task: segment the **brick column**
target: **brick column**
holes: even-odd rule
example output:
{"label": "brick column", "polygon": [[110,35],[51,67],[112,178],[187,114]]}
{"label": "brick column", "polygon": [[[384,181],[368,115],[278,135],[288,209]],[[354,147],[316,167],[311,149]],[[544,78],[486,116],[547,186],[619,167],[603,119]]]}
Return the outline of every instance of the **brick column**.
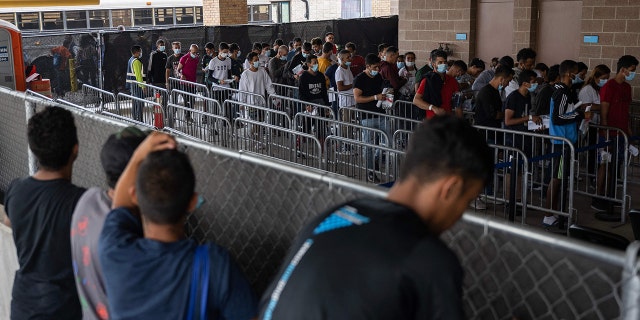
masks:
{"label": "brick column", "polygon": [[537,19],[537,7],[535,4],[536,0],[514,0],[514,28],[513,51],[514,58],[520,49],[527,48],[532,48],[535,50]]}
{"label": "brick column", "polygon": [[242,24],[248,24],[247,16],[248,18],[247,4],[247,0],[203,0],[203,22],[205,26],[229,25]]}
{"label": "brick column", "polygon": [[[591,69],[599,64],[604,64],[610,67],[615,75],[617,60],[624,55],[632,55],[640,59],[640,8],[636,0],[620,0],[616,1],[594,0],[583,0],[581,43],[579,60],[585,62]],[[637,78],[631,82],[634,100],[640,100],[640,82]],[[599,36],[599,42],[594,44],[584,44],[582,38],[586,35],[595,35]]]}
{"label": "brick column", "polygon": [[374,17],[387,16],[391,14],[391,7],[390,9],[391,4],[390,0],[374,0],[376,1],[372,1],[372,14]]}

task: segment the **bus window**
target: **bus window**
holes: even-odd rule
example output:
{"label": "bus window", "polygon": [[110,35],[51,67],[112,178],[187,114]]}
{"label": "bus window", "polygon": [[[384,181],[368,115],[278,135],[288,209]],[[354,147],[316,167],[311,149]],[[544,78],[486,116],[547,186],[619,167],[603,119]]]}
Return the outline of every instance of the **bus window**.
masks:
{"label": "bus window", "polygon": [[108,28],[112,26],[110,26],[109,17],[109,11],[107,10],[91,10],[93,11],[89,11],[89,27],[92,28]]}
{"label": "bus window", "polygon": [[134,13],[134,24],[135,26],[146,25],[152,25],[153,23],[153,18],[152,9],[133,9]]}
{"label": "bus window", "polygon": [[39,13],[37,12],[31,12],[27,13],[17,13],[17,27],[21,30],[40,30],[39,19]]}
{"label": "bus window", "polygon": [[65,14],[66,15],[66,19],[67,29],[84,29],[88,27],[87,22],[87,12],[85,11],[66,11]]}
{"label": "bus window", "polygon": [[64,14],[60,11],[56,12],[42,12],[43,30],[55,30],[64,29],[63,15]]}
{"label": "bus window", "polygon": [[3,20],[4,20],[12,24],[16,25],[15,13],[0,13],[0,19]]}
{"label": "bus window", "polygon": [[173,8],[156,8],[155,11],[155,24],[158,25],[174,25]]}
{"label": "bus window", "polygon": [[183,7],[181,8],[176,8],[176,24],[193,24],[194,22],[194,8],[192,7]]}
{"label": "bus window", "polygon": [[131,9],[124,9],[120,10],[111,10],[112,16],[112,23],[113,27],[116,27],[120,25],[126,26],[130,26],[132,25],[131,14]]}

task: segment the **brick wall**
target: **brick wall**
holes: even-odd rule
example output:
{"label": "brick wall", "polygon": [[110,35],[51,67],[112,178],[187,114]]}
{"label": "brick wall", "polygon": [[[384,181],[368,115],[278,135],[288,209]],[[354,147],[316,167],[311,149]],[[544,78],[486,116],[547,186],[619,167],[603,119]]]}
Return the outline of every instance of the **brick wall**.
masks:
{"label": "brick wall", "polygon": [[372,9],[371,7],[372,16],[377,17],[382,16],[386,16],[390,15],[391,9],[391,1],[389,0],[374,0],[376,1],[372,1]]}
{"label": "brick wall", "polygon": [[246,24],[247,22],[247,0],[203,0],[203,21],[204,25],[209,26],[223,25]]}
{"label": "brick wall", "polygon": [[520,49],[527,48],[535,48],[537,21],[537,7],[534,6],[534,0],[514,0],[514,11],[513,16],[514,22],[513,45],[513,49],[512,53],[514,57]]}
{"label": "brick wall", "polygon": [[476,0],[399,0],[399,33],[398,37],[400,50],[404,52],[410,50],[415,52],[420,65],[427,60],[430,51],[438,47],[438,43],[443,42],[450,43],[450,47],[453,51],[453,58],[467,61],[476,49],[470,45],[470,40],[460,41],[455,40],[456,33],[466,33],[468,39],[472,39],[476,28],[475,16]]}
{"label": "brick wall", "polygon": [[[599,44],[581,44],[579,60],[585,62],[591,67],[601,64],[608,65],[615,74],[617,60],[623,55],[628,54],[640,59],[640,3],[636,0],[583,0],[582,21],[582,35],[599,35]],[[637,76],[632,83],[634,100],[640,100],[640,81]]]}

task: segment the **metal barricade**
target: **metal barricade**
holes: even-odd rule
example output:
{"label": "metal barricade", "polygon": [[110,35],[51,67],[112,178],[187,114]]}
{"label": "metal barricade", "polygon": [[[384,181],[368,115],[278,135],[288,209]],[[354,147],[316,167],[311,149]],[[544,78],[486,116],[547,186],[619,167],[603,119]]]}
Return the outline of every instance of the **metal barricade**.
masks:
{"label": "metal barricade", "polygon": [[393,135],[392,145],[393,149],[404,151],[408,148],[413,131],[405,130],[396,130]]}
{"label": "metal barricade", "polygon": [[297,87],[283,84],[273,83],[273,86],[275,91],[277,95],[285,97],[294,98],[294,99],[298,97],[299,97],[299,88]]}
{"label": "metal barricade", "polygon": [[371,131],[374,136],[374,140],[379,142],[382,146],[389,146],[389,138],[386,132],[379,129],[366,127],[352,123],[347,123],[334,119],[302,112],[295,115],[293,123],[293,128],[296,130],[315,135],[322,143],[328,135],[332,135],[358,141],[363,141],[363,137],[362,132],[365,130]]}
{"label": "metal barricade", "polygon": [[311,135],[293,130],[284,128],[253,120],[244,118],[236,118],[234,124],[238,131],[235,136],[236,146],[238,150],[246,151],[256,153],[315,168],[321,169],[322,165],[322,148],[318,139]]}
{"label": "metal barricade", "polygon": [[92,110],[96,112],[101,112],[104,110],[108,111],[114,114],[120,114],[119,110],[117,109],[116,98],[115,94],[83,83],[82,90],[83,97],[81,106],[87,109]]}
{"label": "metal barricade", "polygon": [[[574,201],[575,179],[569,177],[575,177],[576,167],[576,155],[574,145],[566,138],[531,132],[476,126],[479,131],[485,135],[486,141],[490,144],[512,147],[523,152],[528,160],[528,172],[522,173],[529,175],[527,190],[527,208],[568,218],[568,226],[574,222]],[[505,188],[504,184],[510,185],[507,181],[511,177],[505,177],[502,184],[494,182],[495,188],[492,192],[499,192],[499,188]],[[488,201],[500,202],[505,199],[492,198],[491,194],[487,195]],[[551,175],[554,171],[561,174],[561,177]],[[506,161],[511,160],[506,157]]]}
{"label": "metal barricade", "polygon": [[[358,180],[377,184],[393,182],[398,178],[401,166],[404,159],[405,152],[378,145],[374,145],[333,135],[329,135],[324,141],[325,157],[325,170],[350,177]],[[345,149],[350,152],[344,152]]]}
{"label": "metal barricade", "polygon": [[388,114],[362,110],[354,107],[346,107],[340,109],[341,119],[349,119],[353,122],[363,124],[361,121],[380,117],[382,120],[388,127],[389,136],[397,130],[401,130],[414,131],[421,122],[417,120],[396,116]]}
{"label": "metal barricade", "polygon": [[296,99],[278,95],[269,95],[269,102],[272,109],[281,110],[286,112],[292,117],[296,114],[300,112],[308,112],[312,114],[317,115],[324,116],[329,118],[336,119],[336,117],[331,107],[329,106],[312,103]]}
{"label": "metal barricade", "polygon": [[[640,114],[630,114],[630,126],[632,134],[629,138],[629,144],[635,148],[640,149]],[[628,183],[639,184],[640,186],[640,155],[638,156],[631,156],[629,160],[628,173]]]}
{"label": "metal barricade", "polygon": [[[489,144],[489,148],[493,149],[494,161],[494,165],[493,178],[486,187],[483,193],[491,200],[495,203],[504,203],[503,209],[504,217],[510,221],[515,221],[516,215],[521,213],[521,223],[525,225],[528,199],[529,176],[529,160],[523,151],[516,148],[502,145]],[[498,205],[492,207],[495,216],[498,212]]]}
{"label": "metal barricade", "polygon": [[44,95],[29,89],[24,92],[29,96],[32,96],[37,98],[42,99],[49,101],[54,101],[54,99],[50,97]]}
{"label": "metal barricade", "polygon": [[170,77],[168,80],[169,86],[168,91],[176,90],[175,89],[187,92],[194,94],[200,94],[204,96],[209,97],[210,95],[210,91],[207,85],[203,84],[175,78]]}
{"label": "metal barricade", "polygon": [[[233,148],[233,128],[227,118],[223,116],[205,112],[202,107],[194,109],[173,103],[169,103],[167,112],[174,119],[172,126],[164,126],[166,131],[174,133],[213,144],[231,148]],[[185,93],[178,90],[174,90],[170,93],[177,96]],[[188,119],[185,115],[189,115]]]}
{"label": "metal barricade", "polygon": [[394,100],[392,108],[387,110],[387,113],[391,115],[403,118],[418,120],[425,117],[425,111],[420,109],[414,105],[413,105],[412,101],[400,100]]}
{"label": "metal barricade", "polygon": [[117,113],[115,113],[110,110],[106,110],[101,113],[111,116],[115,115],[119,116],[118,119],[126,119],[131,122],[131,120],[139,124],[143,124],[146,126],[160,129],[164,127],[164,111],[162,106],[154,101],[149,100],[122,93],[118,93],[116,97]]}
{"label": "metal barricade", "polygon": [[211,89],[210,97],[218,101],[222,105],[225,101],[229,99],[235,101],[261,106],[267,106],[266,100],[264,96],[260,94],[223,86],[216,84],[212,84]]}
{"label": "metal barricade", "polygon": [[[168,122],[169,127],[173,127],[175,122],[193,121],[197,122],[207,121],[198,116],[202,113],[196,113],[197,119],[189,118],[191,114],[188,109],[192,109],[201,111],[204,113],[222,115],[222,108],[218,101],[209,97],[196,93],[196,94],[176,89],[170,91],[170,99],[171,104],[186,107],[179,110],[183,111],[179,113],[173,112],[167,114]],[[179,111],[177,109],[173,111]],[[181,116],[177,118],[176,116]]]}
{"label": "metal barricade", "polygon": [[[622,224],[625,222],[628,207],[631,202],[630,196],[627,192],[627,178],[629,159],[629,139],[625,131],[618,128],[589,124],[592,130],[588,130],[585,136],[580,139],[577,148],[577,175],[576,192],[592,198],[592,205],[612,213],[614,205],[619,205],[621,209],[620,215]],[[588,142],[595,142],[593,145]]]}
{"label": "metal barricade", "polygon": [[223,113],[220,114],[228,118],[230,114],[234,114],[234,118],[238,117],[266,123],[286,129],[292,129],[292,122],[290,116],[286,112],[270,108],[265,106],[253,105],[246,103],[230,100],[224,102],[222,109],[223,109]]}

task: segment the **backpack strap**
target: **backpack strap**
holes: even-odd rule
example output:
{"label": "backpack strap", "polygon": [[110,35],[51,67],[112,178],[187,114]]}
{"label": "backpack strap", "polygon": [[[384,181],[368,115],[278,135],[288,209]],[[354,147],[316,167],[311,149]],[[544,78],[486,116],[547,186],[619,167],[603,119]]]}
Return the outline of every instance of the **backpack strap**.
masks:
{"label": "backpack strap", "polygon": [[[208,250],[208,245],[199,245],[195,250],[189,294],[188,309],[186,319],[191,320],[201,319],[202,320],[207,319],[206,314],[210,273]],[[200,297],[199,306],[200,308],[199,317],[195,317],[196,309],[196,302],[198,299],[198,294]]]}

